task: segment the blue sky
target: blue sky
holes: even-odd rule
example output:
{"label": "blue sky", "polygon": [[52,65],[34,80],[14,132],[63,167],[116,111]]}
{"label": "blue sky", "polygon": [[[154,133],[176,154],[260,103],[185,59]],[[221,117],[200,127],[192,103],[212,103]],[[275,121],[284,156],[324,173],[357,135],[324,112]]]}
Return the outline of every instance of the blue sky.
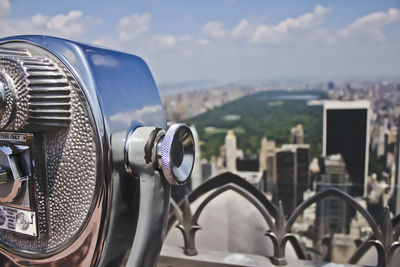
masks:
{"label": "blue sky", "polygon": [[400,1],[281,1],[219,0],[185,1],[181,0],[115,1],[61,1],[39,0],[33,1],[11,0],[0,0],[0,37],[22,34],[43,34],[59,36],[83,42],[96,44],[136,54],[145,59],[158,83],[207,80],[226,82],[248,80],[291,79],[295,78],[310,79],[330,79],[352,77],[368,77],[400,75]]}

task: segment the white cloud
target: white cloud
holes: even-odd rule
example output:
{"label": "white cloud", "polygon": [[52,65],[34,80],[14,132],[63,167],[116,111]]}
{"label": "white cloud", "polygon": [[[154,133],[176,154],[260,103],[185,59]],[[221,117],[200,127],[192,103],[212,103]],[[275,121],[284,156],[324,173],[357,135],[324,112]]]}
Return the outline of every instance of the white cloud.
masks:
{"label": "white cloud", "polygon": [[232,37],[237,38],[241,37],[246,36],[246,37],[250,35],[254,27],[251,24],[247,19],[243,19],[231,30]]}
{"label": "white cloud", "polygon": [[196,40],[196,44],[200,46],[207,46],[211,44],[209,40],[202,38],[200,38]]}
{"label": "white cloud", "polygon": [[377,41],[385,41],[386,37],[383,32],[383,27],[392,23],[400,21],[400,10],[395,8],[391,8],[385,12],[377,12],[371,13],[355,20],[355,22],[340,31],[340,36],[347,37],[353,35],[362,35],[370,37]]}
{"label": "white cloud", "polygon": [[292,32],[299,30],[304,30],[317,27],[324,21],[325,15],[329,12],[329,8],[318,5],[315,8],[313,13],[307,13],[300,16],[296,18],[288,18],[276,25],[261,25],[257,26],[252,36],[251,42],[255,43],[276,43],[280,41],[287,36]]}
{"label": "white cloud", "polygon": [[[158,34],[155,35],[150,32],[151,20],[151,15],[147,13],[139,14],[141,13],[135,13],[119,19],[118,25],[113,32],[107,33],[92,42],[97,45],[108,47],[112,47],[115,49],[123,50],[127,52],[136,53],[139,51],[152,50],[156,51],[170,49],[175,46],[177,41],[175,36],[170,35]],[[183,39],[188,38],[186,35]]]}
{"label": "white cloud", "polygon": [[206,35],[210,36],[214,38],[220,38],[224,37],[226,33],[224,29],[223,24],[220,22],[213,21],[205,24],[202,28],[202,32]]}
{"label": "white cloud", "polygon": [[64,14],[58,14],[54,16],[46,16],[39,14],[23,19],[11,19],[6,16],[11,8],[10,3],[6,0],[0,0],[0,36],[18,35],[25,34],[38,34],[53,35],[66,38],[76,38],[81,36],[85,33],[92,27],[100,22],[100,20],[96,20],[88,16],[84,16],[82,11],[78,10],[74,10]]}
{"label": "white cloud", "polygon": [[151,43],[152,43],[152,47],[156,50],[166,50],[174,48],[176,44],[176,39],[174,36],[170,35],[153,35]]}
{"label": "white cloud", "polygon": [[125,17],[124,17],[119,21],[119,25],[117,30],[118,32],[118,36],[119,40],[124,41],[129,41],[135,38],[137,38],[149,30],[151,19],[151,18],[150,14],[146,13],[142,14],[133,14],[129,16]]}
{"label": "white cloud", "polygon": [[331,10],[329,8],[317,5],[312,12],[303,14],[296,18],[288,18],[274,25],[261,24],[244,18],[234,27],[230,30],[225,30],[223,25],[221,22],[213,21],[206,23],[202,28],[202,33],[215,39],[221,39],[232,38],[238,40],[244,40],[253,44],[266,43],[277,43],[283,40],[287,37],[298,32],[311,31],[315,29],[323,23],[327,13]]}
{"label": "white cloud", "polygon": [[87,31],[87,27],[86,23],[83,23],[83,15],[82,11],[78,10],[74,10],[65,15],[63,14],[59,14],[53,17],[46,17],[41,15],[37,15],[31,18],[34,25],[46,30],[50,32],[55,32],[65,36],[79,36]]}

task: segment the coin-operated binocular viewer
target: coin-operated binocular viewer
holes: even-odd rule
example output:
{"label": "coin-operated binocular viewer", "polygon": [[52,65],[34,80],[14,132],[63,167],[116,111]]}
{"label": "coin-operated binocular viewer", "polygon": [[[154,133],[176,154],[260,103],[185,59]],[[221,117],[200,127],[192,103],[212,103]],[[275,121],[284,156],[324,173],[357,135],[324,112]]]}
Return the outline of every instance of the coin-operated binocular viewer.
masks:
{"label": "coin-operated binocular viewer", "polygon": [[144,266],[154,266],[161,248],[169,207],[170,184],[184,184],[190,175],[194,159],[194,146],[192,133],[186,125],[174,124],[166,131],[165,115],[157,88],[148,67],[143,60],[136,56],[46,36],[19,36],[0,39],[0,266],[7,266]]}

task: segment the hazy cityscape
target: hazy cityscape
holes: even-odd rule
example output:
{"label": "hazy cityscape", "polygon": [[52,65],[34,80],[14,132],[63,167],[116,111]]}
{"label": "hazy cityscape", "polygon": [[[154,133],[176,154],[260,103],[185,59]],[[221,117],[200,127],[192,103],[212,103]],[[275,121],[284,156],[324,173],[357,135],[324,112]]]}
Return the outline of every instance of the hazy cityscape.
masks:
{"label": "hazy cityscape", "polygon": [[[315,99],[307,100],[307,106],[320,106],[323,136],[319,137],[323,145],[320,157],[310,157],[310,144],[305,143],[304,137],[310,129],[305,128],[302,124],[288,125],[286,144],[279,144],[267,136],[260,138],[258,154],[245,155],[245,147],[239,147],[235,129],[224,129],[224,143],[218,148],[219,154],[206,158],[201,153],[209,144],[200,139],[196,152],[196,162],[192,175],[191,188],[194,189],[206,179],[227,171],[235,173],[255,186],[276,204],[281,200],[286,215],[290,215],[301,202],[320,191],[331,187],[335,187],[355,197],[359,203],[371,213],[378,222],[383,222],[383,207],[389,207],[393,214],[399,214],[400,204],[397,188],[399,172],[398,143],[398,119],[400,115],[400,109],[397,104],[400,100],[400,83],[396,81],[365,81],[337,82],[333,81],[309,83],[292,81],[288,82],[254,83],[240,83],[206,89],[192,90],[162,97],[169,122],[186,120],[201,114],[207,116],[207,112],[248,95],[276,89],[289,93],[301,91],[306,98],[317,89],[327,94],[329,99]],[[366,220],[343,202],[335,198],[328,198],[308,208],[296,222],[292,229],[300,239],[303,246],[318,251],[326,238],[330,238],[331,261],[345,264],[356,249],[355,240],[366,240],[371,232]],[[240,115],[230,114],[228,120],[240,120]],[[252,132],[247,131],[246,135],[250,137]],[[304,99],[297,96],[292,99]],[[196,132],[195,124],[192,129]]]}

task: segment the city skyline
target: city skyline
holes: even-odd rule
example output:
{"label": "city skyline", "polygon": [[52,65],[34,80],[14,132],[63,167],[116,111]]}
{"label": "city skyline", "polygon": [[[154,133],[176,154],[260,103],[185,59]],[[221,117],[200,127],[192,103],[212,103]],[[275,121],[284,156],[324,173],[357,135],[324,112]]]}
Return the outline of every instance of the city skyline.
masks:
{"label": "city skyline", "polygon": [[311,1],[307,2],[289,1],[280,4],[269,1],[243,1],[237,0],[203,1],[199,3],[179,1],[145,1],[123,1],[116,5],[110,2],[96,1],[79,2],[75,1],[54,4],[47,0],[34,1],[36,2],[0,0],[0,36],[27,34],[42,34],[58,36],[121,50],[141,56],[150,66],[157,84],[185,81],[198,81],[209,80],[222,83],[246,80],[307,78],[360,77],[398,76],[400,65],[400,4],[395,1],[352,1],[351,5],[343,1]]}

